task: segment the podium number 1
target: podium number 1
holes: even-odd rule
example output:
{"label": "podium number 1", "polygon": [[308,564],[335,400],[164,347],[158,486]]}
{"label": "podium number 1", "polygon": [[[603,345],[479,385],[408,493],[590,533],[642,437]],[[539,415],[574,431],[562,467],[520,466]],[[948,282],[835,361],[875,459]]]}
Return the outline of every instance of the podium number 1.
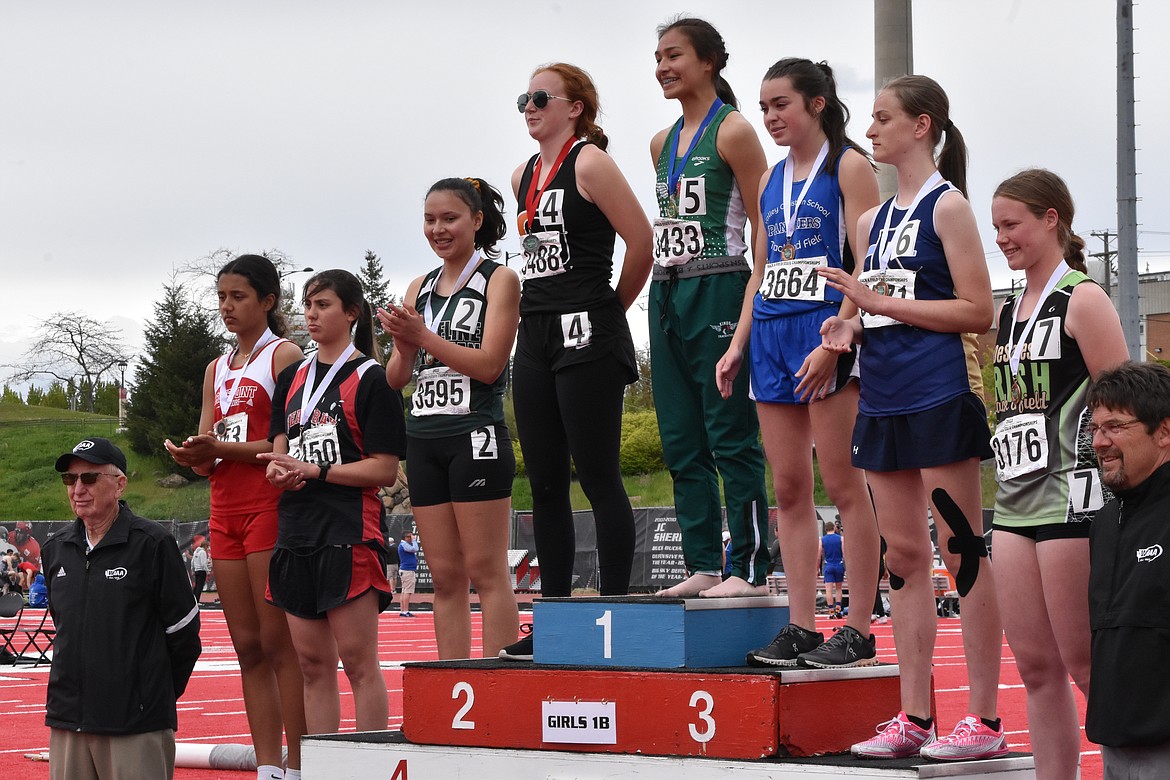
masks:
{"label": "podium number 1", "polygon": [[603,628],[603,658],[608,659],[612,659],[612,610],[606,610],[601,617],[596,620],[595,624]]}

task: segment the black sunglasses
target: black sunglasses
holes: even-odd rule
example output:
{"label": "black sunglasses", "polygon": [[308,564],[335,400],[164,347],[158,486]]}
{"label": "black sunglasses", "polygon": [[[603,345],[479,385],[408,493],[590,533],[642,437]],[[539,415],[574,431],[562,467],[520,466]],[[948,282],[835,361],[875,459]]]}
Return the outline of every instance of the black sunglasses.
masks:
{"label": "black sunglasses", "polygon": [[79,478],[84,485],[92,485],[96,483],[99,477],[107,476],[116,478],[119,475],[96,472],[84,472],[79,474],[66,472],[60,474],[63,484],[67,486],[71,486],[75,485]]}
{"label": "black sunglasses", "polygon": [[531,93],[522,93],[517,99],[517,108],[520,113],[524,113],[530,100],[537,109],[543,109],[547,106],[550,99],[564,100],[568,102],[573,102],[571,99],[550,94],[545,90],[537,90]]}

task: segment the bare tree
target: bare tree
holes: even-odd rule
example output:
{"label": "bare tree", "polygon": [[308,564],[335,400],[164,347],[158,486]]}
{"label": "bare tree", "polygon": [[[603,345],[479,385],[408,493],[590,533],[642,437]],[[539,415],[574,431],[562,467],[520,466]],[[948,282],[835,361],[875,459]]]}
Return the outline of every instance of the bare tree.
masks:
{"label": "bare tree", "polygon": [[82,396],[81,402],[87,411],[94,412],[94,392],[103,377],[116,378],[114,368],[128,356],[128,348],[122,340],[120,330],[79,313],[57,313],[38,324],[37,339],[25,354],[22,363],[5,365],[14,371],[10,379],[15,382],[27,382],[38,376],[49,376],[65,384],[72,383]]}

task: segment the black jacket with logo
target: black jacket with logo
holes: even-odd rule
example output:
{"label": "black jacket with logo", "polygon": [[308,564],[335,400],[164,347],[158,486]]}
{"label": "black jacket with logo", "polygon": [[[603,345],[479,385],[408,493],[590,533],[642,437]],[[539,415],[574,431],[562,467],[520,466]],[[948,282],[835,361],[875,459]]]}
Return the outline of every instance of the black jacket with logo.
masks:
{"label": "black jacket with logo", "polygon": [[1116,492],[1118,496],[1097,513],[1092,525],[1089,606],[1092,635],[1091,677],[1086,720],[1086,734],[1091,741],[1113,747],[1123,747],[1164,744],[1170,741],[1170,675],[1165,672],[1170,653],[1170,462],[1156,469],[1144,482],[1130,490]]}
{"label": "black jacket with logo", "polygon": [[199,611],[175,538],[162,526],[134,515],[123,502],[118,515],[108,532],[87,556],[85,529],[80,519],[48,540],[43,547],[44,572],[56,634],[47,695],[46,726],[95,734],[131,734],[177,728],[176,700],[184,690],[201,651]]}

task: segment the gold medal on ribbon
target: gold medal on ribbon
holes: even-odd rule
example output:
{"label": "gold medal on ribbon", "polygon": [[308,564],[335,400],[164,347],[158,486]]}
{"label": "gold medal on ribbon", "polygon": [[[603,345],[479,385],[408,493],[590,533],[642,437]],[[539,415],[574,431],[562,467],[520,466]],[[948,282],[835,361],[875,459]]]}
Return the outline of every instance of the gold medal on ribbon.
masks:
{"label": "gold medal on ribbon", "polygon": [[677,218],[679,213],[678,202],[677,198],[673,195],[668,198],[666,206],[666,216],[672,219]]}
{"label": "gold medal on ribbon", "polygon": [[879,295],[886,296],[890,294],[890,288],[883,275],[874,287],[874,291]]}
{"label": "gold medal on ribbon", "polygon": [[783,260],[788,261],[794,260],[796,251],[794,246],[790,243],[785,243],[781,250],[781,253]]}
{"label": "gold medal on ribbon", "polygon": [[1011,385],[1011,398],[1013,404],[1017,404],[1022,400],[1023,394],[1023,388],[1018,380],[1014,380]]}

